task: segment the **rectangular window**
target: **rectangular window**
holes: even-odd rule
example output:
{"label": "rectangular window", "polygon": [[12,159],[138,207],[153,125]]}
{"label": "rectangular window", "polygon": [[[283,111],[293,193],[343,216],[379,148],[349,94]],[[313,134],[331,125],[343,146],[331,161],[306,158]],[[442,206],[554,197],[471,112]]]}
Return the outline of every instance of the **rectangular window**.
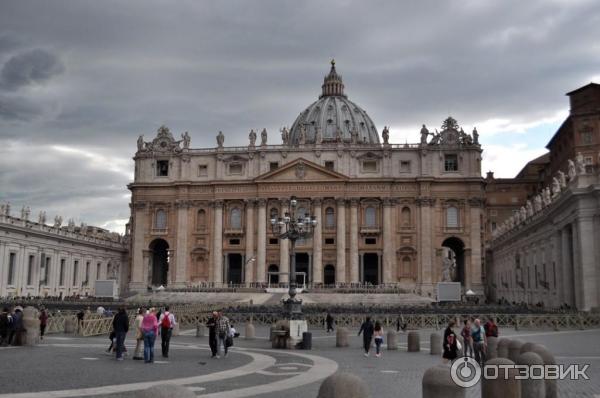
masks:
{"label": "rectangular window", "polygon": [[377,242],[376,238],[366,238],[365,240],[365,244],[370,245],[375,245]]}
{"label": "rectangular window", "polygon": [[158,160],[156,163],[156,175],[160,177],[165,177],[169,175],[169,161],[167,160]]}
{"label": "rectangular window", "polygon": [[242,174],[243,168],[242,164],[240,163],[233,163],[229,164],[229,174],[236,175]]}
{"label": "rectangular window", "polygon": [[73,272],[73,281],[72,285],[75,286],[77,286],[78,274],[78,269],[79,261],[75,260],[77,261],[74,261]]}
{"label": "rectangular window", "polygon": [[208,169],[207,165],[199,165],[198,168],[198,176],[200,177],[204,177],[208,175]]}
{"label": "rectangular window", "polygon": [[28,261],[28,268],[27,281],[27,285],[32,285],[33,283],[34,263],[35,259],[34,255],[30,255]]}
{"label": "rectangular window", "polygon": [[591,131],[585,131],[581,132],[581,143],[584,145],[589,145],[593,143],[593,136]]}
{"label": "rectangular window", "polygon": [[277,169],[278,169],[279,165],[279,163],[277,162],[270,162],[269,165],[269,171],[273,171]]}
{"label": "rectangular window", "polygon": [[14,280],[16,257],[16,253],[10,253],[9,256],[9,260],[8,275],[7,284],[10,285],[14,285]]}
{"label": "rectangular window", "polygon": [[44,283],[46,286],[49,285],[50,281],[50,273],[51,263],[51,259],[50,257],[46,257],[45,262],[45,268]]}
{"label": "rectangular window", "polygon": [[60,265],[59,282],[59,286],[64,286],[65,267],[65,259],[61,259],[60,261]]}
{"label": "rectangular window", "polygon": [[230,245],[239,245],[240,243],[240,239],[230,239],[229,242]]}
{"label": "rectangular window", "polygon": [[450,228],[458,228],[459,226],[459,219],[458,208],[457,208],[453,206],[449,206],[447,209],[447,227]]}
{"label": "rectangular window", "polygon": [[411,169],[411,162],[409,161],[401,161],[400,164],[400,172],[405,173],[410,173]]}
{"label": "rectangular window", "polygon": [[325,161],[325,168],[329,170],[334,170],[334,161]]}
{"label": "rectangular window", "polygon": [[366,160],[362,162],[363,172],[377,172],[377,161],[373,160]]}
{"label": "rectangular window", "polygon": [[279,242],[280,241],[276,238],[269,238],[269,244],[273,245],[277,245]]}
{"label": "rectangular window", "polygon": [[333,245],[335,242],[334,238],[326,238],[325,240],[325,244],[328,245]]}
{"label": "rectangular window", "polygon": [[457,155],[455,154],[447,154],[446,156],[445,154],[444,165],[444,170],[448,172],[457,171],[458,171],[458,162]]}

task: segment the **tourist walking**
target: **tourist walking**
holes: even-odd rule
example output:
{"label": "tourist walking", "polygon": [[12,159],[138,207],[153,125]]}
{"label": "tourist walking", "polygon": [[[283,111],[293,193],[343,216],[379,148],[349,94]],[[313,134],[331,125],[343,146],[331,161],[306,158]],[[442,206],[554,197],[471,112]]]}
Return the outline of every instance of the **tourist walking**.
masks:
{"label": "tourist walking", "polygon": [[8,337],[11,320],[8,307],[4,307],[1,313],[0,314],[0,346],[1,346],[8,342]]}
{"label": "tourist walking", "polygon": [[471,325],[468,319],[464,319],[464,327],[462,328],[461,335],[463,339],[463,356],[468,357],[466,356],[473,357],[473,341],[471,335]]}
{"label": "tourist walking", "polygon": [[376,321],[374,327],[374,338],[376,349],[376,357],[380,358],[381,354],[381,347],[383,343],[384,337],[384,332],[382,327],[379,321]]}
{"label": "tourist walking", "polygon": [[21,333],[23,328],[23,324],[22,311],[21,307],[17,306],[14,310],[11,316],[12,320],[10,323],[9,331],[8,344],[11,345],[20,346],[22,343],[21,337]]}
{"label": "tourist walking", "polygon": [[485,362],[486,339],[485,335],[485,331],[479,319],[475,319],[474,324],[471,330],[471,335],[473,343],[473,348],[475,356],[475,359],[482,367]]}
{"label": "tourist walking", "polygon": [[484,326],[486,338],[491,337],[498,337],[498,327],[493,317],[490,317]]}
{"label": "tourist walking", "polygon": [[79,333],[83,324],[84,316],[85,318],[84,310],[82,309],[76,314],[77,320],[77,328],[76,332]]}
{"label": "tourist walking", "polygon": [[43,340],[48,319],[48,315],[46,309],[42,308],[39,316],[40,326],[40,339]]}
{"label": "tourist walking", "polygon": [[211,358],[218,358],[217,341],[217,330],[216,332],[218,315],[216,311],[212,313],[212,316],[207,320],[206,326],[209,332],[209,344],[211,351]]}
{"label": "tourist walking", "polygon": [[140,308],[134,322],[135,330],[136,347],[135,348],[133,358],[135,360],[143,360],[142,352],[142,348],[144,340],[144,336],[142,330],[142,324],[144,317],[144,312],[145,312],[144,308]]}
{"label": "tourist walking", "polygon": [[217,347],[217,351],[219,351],[221,345],[223,345],[224,355],[222,356],[226,357],[228,353],[227,338],[229,334],[230,324],[229,319],[220,312],[219,313],[217,321],[218,342]]}
{"label": "tourist walking", "polygon": [[363,341],[364,353],[365,357],[369,357],[371,343],[374,331],[374,326],[372,322],[370,317],[366,317],[366,320],[362,324],[358,333],[359,337],[363,333]]}
{"label": "tourist walking", "polygon": [[145,363],[150,363],[154,362],[154,346],[156,337],[158,333],[158,322],[156,316],[155,309],[151,308],[149,312],[143,317],[141,329],[142,328],[144,343],[144,359]]}
{"label": "tourist walking", "polygon": [[334,320],[334,319],[332,315],[328,312],[326,316],[326,319],[327,333],[331,332],[329,331],[334,331],[334,326],[333,328]]}
{"label": "tourist walking", "polygon": [[124,344],[125,340],[129,327],[129,319],[124,307],[120,307],[117,313],[113,319],[113,329],[115,333],[116,355],[116,359],[120,361],[123,360],[123,353],[125,348]]}
{"label": "tourist walking", "polygon": [[174,315],[169,311],[169,306],[166,306],[164,312],[160,316],[158,322],[160,326],[162,357],[168,358],[169,349],[169,345],[172,334],[172,330],[176,323]]}
{"label": "tourist walking", "polygon": [[442,357],[443,357],[445,363],[454,361],[458,355],[458,348],[456,336],[454,333],[449,333],[445,338],[443,344],[443,353]]}

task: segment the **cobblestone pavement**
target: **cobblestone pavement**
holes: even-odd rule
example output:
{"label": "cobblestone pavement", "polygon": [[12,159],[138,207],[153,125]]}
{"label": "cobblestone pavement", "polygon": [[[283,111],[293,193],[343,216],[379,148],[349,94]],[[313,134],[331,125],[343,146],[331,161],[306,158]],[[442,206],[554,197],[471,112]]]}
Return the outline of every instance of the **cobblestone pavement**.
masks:
{"label": "cobblestone pavement", "polygon": [[[191,330],[173,338],[170,358],[160,357],[160,342],[155,346],[156,363],[148,364],[128,358],[120,363],[104,352],[109,343],[106,337],[80,338],[63,335],[51,335],[41,344],[35,347],[0,347],[0,398],[25,398],[94,396],[99,397],[133,397],[136,391],[157,383],[177,383],[193,389],[198,396],[226,398],[256,396],[273,398],[285,395],[297,397],[316,397],[321,380],[337,370],[355,373],[366,381],[373,397],[421,397],[421,378],[426,369],[441,362],[441,358],[429,354],[429,336],[432,330],[421,330],[421,353],[406,353],[406,334],[399,333],[399,351],[384,350],[382,358],[364,357],[361,348],[361,340],[353,330],[349,348],[335,348],[335,335],[328,335],[322,330],[313,330],[313,347],[312,351],[290,350],[272,350],[266,338],[268,331],[266,327],[257,327],[257,340],[236,339],[236,346],[227,358],[210,359],[206,338],[196,338]],[[559,381],[560,397],[594,397],[600,394],[600,330],[568,331],[523,331],[501,330],[501,335],[544,344],[554,353],[559,364],[590,364],[587,381]],[[479,385],[467,390],[468,397],[480,397]],[[127,338],[128,352],[133,353],[132,340]]]}

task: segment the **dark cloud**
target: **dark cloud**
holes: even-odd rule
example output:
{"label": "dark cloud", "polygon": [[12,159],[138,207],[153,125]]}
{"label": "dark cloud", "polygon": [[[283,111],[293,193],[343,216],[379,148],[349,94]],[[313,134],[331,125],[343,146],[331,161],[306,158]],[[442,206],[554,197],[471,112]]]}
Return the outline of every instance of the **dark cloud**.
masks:
{"label": "dark cloud", "polygon": [[12,56],[4,65],[0,73],[0,87],[9,90],[16,90],[22,87],[34,84],[42,84],[49,80],[54,76],[60,74],[64,71],[64,66],[57,56],[43,49],[34,49],[29,51]]}
{"label": "dark cloud", "polygon": [[[0,15],[0,64],[4,64],[1,76],[4,86],[18,92],[0,94],[0,136],[15,142],[83,147],[120,158],[130,170],[137,134],[151,136],[162,123],[178,134],[189,130],[193,147],[214,146],[216,132],[223,129],[228,146],[245,144],[249,130],[267,128],[271,133],[269,142],[278,142],[277,128],[292,124],[297,115],[317,97],[331,57],[335,57],[349,98],[367,110],[379,129],[390,124],[394,138],[396,131],[415,131],[407,139],[416,143],[422,122],[436,128],[449,113],[467,128],[494,119],[508,120],[507,124],[532,125],[569,107],[564,93],[585,84],[600,73],[600,55],[596,39],[600,36],[600,3],[596,1],[434,1],[404,2],[382,1],[267,1],[187,2],[95,0],[44,2],[25,0],[4,3]],[[25,202],[28,197],[68,198],[81,193],[97,195],[90,187],[97,176],[106,188],[112,176],[93,168],[85,180],[69,175],[59,180],[41,178],[35,182],[40,192],[20,196]],[[26,173],[44,176],[49,170],[36,159],[31,159]],[[114,198],[121,212],[127,212],[127,198]],[[36,48],[47,49],[44,56],[24,57]],[[11,179],[13,195],[23,186],[19,179]],[[123,179],[115,179],[113,184],[127,193]],[[506,130],[507,142],[518,136]],[[480,129],[483,143],[490,132]],[[73,178],[77,185],[69,185],[67,179]],[[540,138],[539,148],[547,142]]]}

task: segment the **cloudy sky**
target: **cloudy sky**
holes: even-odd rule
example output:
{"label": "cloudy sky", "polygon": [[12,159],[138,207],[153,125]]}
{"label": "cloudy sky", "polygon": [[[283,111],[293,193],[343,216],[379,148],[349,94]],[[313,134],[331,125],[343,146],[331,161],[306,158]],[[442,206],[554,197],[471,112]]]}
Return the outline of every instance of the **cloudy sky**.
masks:
{"label": "cloudy sky", "polygon": [[493,170],[500,177],[513,177],[528,160],[545,152],[544,147],[568,112],[567,92],[591,81],[600,82],[600,2],[596,1],[350,1],[54,1],[0,0],[0,201],[10,200],[14,213],[27,203],[35,216],[43,208],[51,219],[57,214],[121,232],[129,215],[127,183],[132,179],[137,136],[144,133],[148,139],[164,123],[177,135],[189,130],[193,147],[215,146],[215,133],[221,129],[226,135],[226,145],[244,144],[249,130],[266,128],[274,134],[282,125],[290,126],[302,109],[317,98],[330,58],[335,57],[349,97],[369,112],[379,130],[389,124],[392,142],[418,142],[421,124],[436,128],[450,114],[468,131],[477,126],[484,149],[484,171]]}

